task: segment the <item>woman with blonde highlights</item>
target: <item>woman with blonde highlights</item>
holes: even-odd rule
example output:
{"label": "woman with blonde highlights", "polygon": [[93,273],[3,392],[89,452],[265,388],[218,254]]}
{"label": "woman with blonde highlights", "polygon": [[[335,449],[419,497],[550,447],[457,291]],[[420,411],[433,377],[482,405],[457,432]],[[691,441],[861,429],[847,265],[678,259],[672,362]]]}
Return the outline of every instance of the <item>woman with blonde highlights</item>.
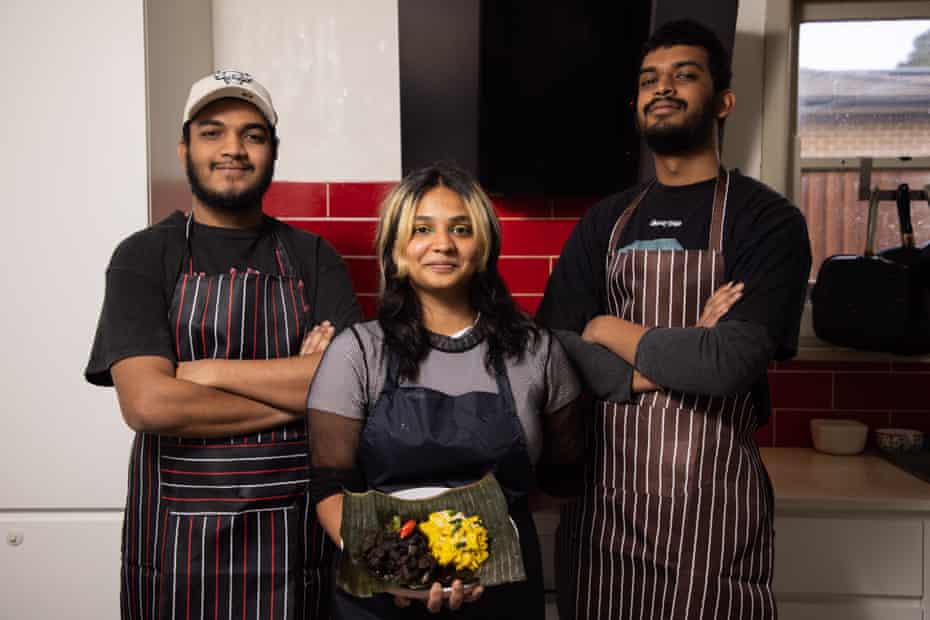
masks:
{"label": "woman with blonde highlights", "polygon": [[308,399],[313,447],[312,497],[323,527],[339,543],[343,490],[377,489],[386,492],[421,486],[454,487],[473,482],[492,470],[507,495],[511,516],[518,528],[528,581],[483,589],[480,585],[467,590],[457,581],[446,598],[439,584],[433,584],[425,610],[406,599],[381,596],[360,600],[337,589],[333,607],[338,618],[403,618],[455,609],[455,618],[544,618],[541,564],[538,539],[528,507],[528,496],[542,488],[551,490],[561,468],[580,457],[580,428],[572,406],[581,389],[561,345],[547,331],[538,329],[517,307],[497,269],[501,245],[500,226],[488,197],[467,173],[450,165],[438,164],[409,174],[383,202],[376,241],[382,284],[377,320],[359,324],[334,339],[317,374]]}

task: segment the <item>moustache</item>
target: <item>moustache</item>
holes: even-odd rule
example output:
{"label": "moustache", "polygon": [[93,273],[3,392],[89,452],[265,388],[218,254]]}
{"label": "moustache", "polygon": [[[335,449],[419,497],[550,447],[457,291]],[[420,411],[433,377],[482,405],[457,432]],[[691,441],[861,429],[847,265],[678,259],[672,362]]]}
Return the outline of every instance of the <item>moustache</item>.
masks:
{"label": "moustache", "polygon": [[244,162],[234,161],[223,161],[221,162],[214,162],[210,164],[211,170],[215,170],[220,167],[226,167],[233,166],[238,169],[241,169],[247,171],[254,171],[254,166],[250,164]]}
{"label": "moustache", "polygon": [[656,105],[662,103],[666,103],[670,102],[675,104],[681,108],[686,110],[687,104],[685,101],[676,98],[670,97],[663,97],[652,100],[643,108],[643,113],[647,113]]}

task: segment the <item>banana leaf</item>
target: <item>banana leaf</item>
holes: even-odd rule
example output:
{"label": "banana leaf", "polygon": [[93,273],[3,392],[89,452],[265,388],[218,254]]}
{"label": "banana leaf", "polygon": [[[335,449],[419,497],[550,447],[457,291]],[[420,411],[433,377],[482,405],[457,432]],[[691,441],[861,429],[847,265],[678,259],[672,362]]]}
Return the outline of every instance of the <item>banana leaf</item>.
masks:
{"label": "banana leaf", "polygon": [[475,572],[475,576],[485,587],[526,580],[517,531],[509,517],[506,499],[494,476],[489,473],[478,482],[446,491],[432,497],[414,500],[403,499],[376,491],[361,493],[344,492],[341,532],[344,548],[339,561],[336,578],[338,586],[354,596],[369,597],[376,593],[392,591],[398,589],[398,584],[385,581],[368,571],[362,558],[365,533],[383,528],[394,515],[424,521],[431,512],[450,509],[463,512],[466,516],[479,515],[488,531],[489,557]]}

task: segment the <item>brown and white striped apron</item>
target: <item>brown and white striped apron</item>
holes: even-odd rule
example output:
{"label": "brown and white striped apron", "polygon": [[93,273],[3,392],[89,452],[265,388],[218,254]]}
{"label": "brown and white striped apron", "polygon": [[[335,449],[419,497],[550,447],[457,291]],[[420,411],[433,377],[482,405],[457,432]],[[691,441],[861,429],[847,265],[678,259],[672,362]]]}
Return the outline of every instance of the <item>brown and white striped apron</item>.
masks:
{"label": "brown and white striped apron", "polygon": [[[593,450],[586,467],[584,496],[563,510],[557,545],[559,605],[561,620],[618,618],[623,620],[708,619],[768,620],[777,617],[771,586],[773,555],[773,499],[770,482],[753,437],[758,423],[750,393],[718,398],[672,391],[639,394],[631,403],[598,402],[592,429]],[[650,187],[646,187],[617,221],[612,232],[607,259],[608,310],[613,315],[638,324],[666,327],[695,326],[705,302],[724,280],[722,244],[729,174],[721,169],[715,188],[708,250],[616,250],[625,227]]]}
{"label": "brown and white striped apron", "polygon": [[[329,617],[333,547],[316,522],[308,494],[309,453],[306,420],[260,433],[202,440],[138,433],[133,444],[123,531],[121,601],[122,618],[134,620],[164,619],[181,620],[313,620]],[[188,271],[179,276],[169,316],[178,362],[208,358],[267,359],[295,355],[299,351],[309,310],[303,294],[303,284],[292,269],[285,249],[275,234],[278,274],[265,274],[251,269],[211,275],[195,272],[190,247],[190,219],[188,221]]]}

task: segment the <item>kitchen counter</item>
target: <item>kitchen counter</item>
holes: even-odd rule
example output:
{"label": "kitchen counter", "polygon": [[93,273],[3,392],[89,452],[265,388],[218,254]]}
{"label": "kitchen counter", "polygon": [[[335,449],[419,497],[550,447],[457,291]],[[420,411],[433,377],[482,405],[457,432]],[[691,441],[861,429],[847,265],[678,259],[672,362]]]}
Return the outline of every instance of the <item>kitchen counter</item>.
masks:
{"label": "kitchen counter", "polygon": [[930,513],[930,484],[924,482],[872,453],[850,456],[835,456],[820,453],[808,448],[761,448],[761,454],[774,486],[776,514],[808,512],[840,511],[845,512]]}

